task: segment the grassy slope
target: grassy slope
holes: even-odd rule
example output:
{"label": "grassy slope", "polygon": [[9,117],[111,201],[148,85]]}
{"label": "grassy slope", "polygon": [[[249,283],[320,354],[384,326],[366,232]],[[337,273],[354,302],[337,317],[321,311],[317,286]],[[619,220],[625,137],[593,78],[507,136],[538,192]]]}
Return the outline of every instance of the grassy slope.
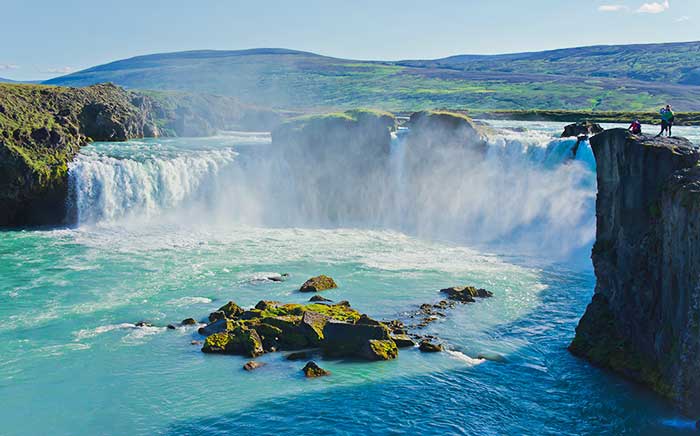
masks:
{"label": "grassy slope", "polygon": [[[700,110],[700,87],[677,84],[692,77],[692,64],[700,64],[700,54],[696,53],[697,44],[690,43],[664,51],[658,47],[634,46],[635,59],[632,54],[621,56],[609,47],[604,55],[601,48],[573,49],[542,54],[507,55],[494,57],[461,58],[441,61],[381,62],[352,61],[286,50],[216,51],[188,52],[143,56],[111,63],[52,80],[47,83],[78,86],[110,81],[130,88],[187,91],[233,96],[248,104],[298,110],[340,109],[361,106],[370,106],[387,110],[416,110],[439,107],[498,110],[541,109],[649,111],[669,100],[680,111]],[[662,60],[669,52],[674,53],[668,62]],[[629,70],[633,78],[623,75]]]}

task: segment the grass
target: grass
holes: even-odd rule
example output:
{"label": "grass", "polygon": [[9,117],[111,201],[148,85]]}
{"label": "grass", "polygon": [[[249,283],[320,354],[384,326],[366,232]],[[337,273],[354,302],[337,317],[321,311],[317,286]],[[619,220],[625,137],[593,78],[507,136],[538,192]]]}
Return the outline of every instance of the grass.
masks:
{"label": "grass", "polygon": [[194,52],[147,56],[120,61],[49,81],[55,84],[82,86],[107,81],[138,89],[168,90],[234,97],[246,104],[303,112],[342,110],[360,106],[377,108],[388,111],[414,111],[443,107],[459,110],[476,109],[487,111],[551,108],[563,110],[652,112],[668,101],[681,111],[700,111],[700,87],[692,79],[698,61],[697,44],[663,47],[619,47],[606,50],[594,48],[506,57],[488,57],[477,61],[460,59],[398,62],[367,62],[338,59],[300,52],[258,50],[251,52]]}

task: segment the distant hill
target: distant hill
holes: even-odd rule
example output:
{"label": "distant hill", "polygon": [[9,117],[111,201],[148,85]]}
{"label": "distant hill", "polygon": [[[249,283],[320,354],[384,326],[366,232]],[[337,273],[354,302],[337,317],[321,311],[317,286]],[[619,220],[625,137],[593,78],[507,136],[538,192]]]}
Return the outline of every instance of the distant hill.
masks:
{"label": "distant hill", "polygon": [[17,83],[17,82],[13,80],[0,77],[0,83]]}
{"label": "distant hill", "polygon": [[129,88],[182,91],[232,96],[248,104],[295,110],[310,110],[367,106],[390,110],[412,110],[447,107],[454,109],[545,109],[641,111],[655,109],[663,103],[670,102],[680,111],[700,110],[700,42],[683,43],[584,47],[541,52],[498,55],[464,55],[435,60],[377,61],[360,61],[334,58],[306,52],[282,49],[257,49],[237,51],[216,51],[208,50],[146,55],[109,63],[44,82],[57,85],[83,86],[104,82],[112,82]]}

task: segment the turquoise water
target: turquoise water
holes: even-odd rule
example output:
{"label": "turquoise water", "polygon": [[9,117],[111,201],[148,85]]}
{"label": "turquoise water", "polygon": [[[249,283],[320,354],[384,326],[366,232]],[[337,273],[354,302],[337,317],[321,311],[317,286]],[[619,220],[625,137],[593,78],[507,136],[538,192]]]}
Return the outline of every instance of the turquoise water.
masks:
{"label": "turquoise water", "polygon": [[[684,434],[691,425],[653,395],[569,355],[565,349],[592,293],[594,278],[588,259],[593,234],[594,164],[585,145],[574,162],[566,157],[572,141],[551,139],[561,125],[499,122],[500,134],[492,143],[494,156],[471,168],[484,185],[469,178],[454,180],[470,203],[454,198],[455,214],[440,218],[447,231],[419,224],[429,216],[403,221],[384,213],[353,226],[323,218],[285,199],[266,176],[269,136],[232,134],[215,138],[139,141],[88,146],[71,169],[72,211],[80,220],[74,228],[0,231],[0,412],[0,435],[444,434],[496,435],[507,434]],[[308,381],[300,373],[304,362],[287,362],[281,352],[259,358],[268,365],[252,373],[243,372],[244,357],[203,355],[192,341],[201,339],[195,327],[167,330],[165,326],[190,316],[200,320],[230,299],[246,307],[264,299],[303,303],[308,297],[294,291],[304,280],[319,273],[333,275],[340,287],[323,294],[335,300],[347,299],[359,310],[377,318],[394,319],[438,298],[438,288],[469,283],[494,291],[494,298],[458,307],[425,331],[444,340],[449,352],[429,355],[403,349],[396,361],[373,363],[319,359],[332,376]],[[496,183],[517,164],[520,178],[536,193],[528,197],[511,186]],[[288,282],[272,282],[265,277],[282,272],[291,274]],[[391,191],[401,191],[402,178],[392,173]],[[480,214],[463,214],[469,203],[482,205]],[[490,209],[484,198],[516,210]],[[287,179],[283,187],[301,189],[298,180]],[[135,321],[148,320],[156,327],[135,328]],[[502,356],[497,362],[478,359],[483,354]]]}

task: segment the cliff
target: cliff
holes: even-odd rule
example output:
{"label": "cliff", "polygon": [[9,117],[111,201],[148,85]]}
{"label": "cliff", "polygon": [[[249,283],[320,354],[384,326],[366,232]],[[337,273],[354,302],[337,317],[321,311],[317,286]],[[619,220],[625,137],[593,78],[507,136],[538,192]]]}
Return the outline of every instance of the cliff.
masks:
{"label": "cliff", "polygon": [[611,369],[630,379],[647,385],[660,394],[672,400],[687,414],[700,414],[700,223],[700,152],[687,140],[680,138],[655,138],[631,135],[625,129],[612,129],[590,139],[597,164],[598,193],[596,206],[597,234],[592,256],[597,282],[594,296],[576,330],[576,336],[569,348],[573,354],[589,359],[594,364]]}
{"label": "cliff", "polygon": [[151,102],[110,84],[98,85],[80,89],[27,85],[1,84],[0,89],[0,226],[55,224],[60,223],[64,217],[68,164],[87,141],[117,141],[158,134],[158,129],[151,115]]}
{"label": "cliff", "polygon": [[103,84],[82,88],[11,84],[0,84],[0,226],[45,225],[61,224],[65,216],[68,164],[76,155],[81,147],[90,141],[123,141],[135,138],[165,136],[209,136],[221,130],[268,130],[280,123],[281,115],[273,111],[243,105],[229,97],[163,92],[128,91],[111,84]]}

